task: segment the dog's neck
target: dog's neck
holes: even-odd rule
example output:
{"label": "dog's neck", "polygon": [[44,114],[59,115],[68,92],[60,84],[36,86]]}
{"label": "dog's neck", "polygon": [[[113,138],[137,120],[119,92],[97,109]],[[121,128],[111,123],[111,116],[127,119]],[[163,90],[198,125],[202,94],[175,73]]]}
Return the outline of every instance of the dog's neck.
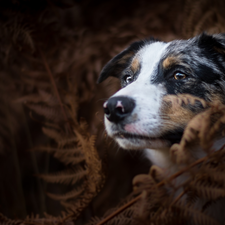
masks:
{"label": "dog's neck", "polygon": [[[177,167],[171,159],[170,152],[170,148],[164,148],[160,149],[145,149],[145,153],[147,158],[152,162],[152,164],[157,166],[163,169],[168,170],[168,175],[173,173],[176,172]],[[192,150],[191,153],[192,155],[196,160],[205,156],[206,156],[207,153],[206,152],[202,150],[200,146],[196,146],[191,149]],[[225,143],[225,137],[224,137],[215,141],[212,148],[214,150],[219,150]]]}
{"label": "dog's neck", "polygon": [[151,161],[153,165],[156,165],[163,169],[170,168],[172,165],[172,163],[170,159],[170,149],[168,148],[164,148],[166,149],[145,149],[146,157]]}

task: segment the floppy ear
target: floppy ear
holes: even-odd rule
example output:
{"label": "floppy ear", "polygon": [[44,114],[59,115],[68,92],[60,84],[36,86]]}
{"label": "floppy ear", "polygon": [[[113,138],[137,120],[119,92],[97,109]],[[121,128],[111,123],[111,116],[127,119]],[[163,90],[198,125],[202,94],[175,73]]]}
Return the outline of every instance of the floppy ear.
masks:
{"label": "floppy ear", "polygon": [[214,34],[213,37],[215,40],[216,38],[217,44],[214,48],[215,50],[224,55],[225,55],[225,33],[222,33],[218,34]]}
{"label": "floppy ear", "polygon": [[208,34],[204,32],[199,36],[199,40],[198,42],[201,47],[201,45],[203,46],[209,48],[207,49],[212,49],[221,54],[225,55],[225,33],[224,33],[209,35]]}
{"label": "floppy ear", "polygon": [[140,48],[144,45],[144,41],[138,41],[140,42],[135,42],[132,44],[126,49],[120,53],[108,62],[103,68],[101,72],[98,80],[97,83],[100,83],[106,79],[110,76],[117,77],[119,78],[121,74],[121,73],[129,64],[134,56]]}

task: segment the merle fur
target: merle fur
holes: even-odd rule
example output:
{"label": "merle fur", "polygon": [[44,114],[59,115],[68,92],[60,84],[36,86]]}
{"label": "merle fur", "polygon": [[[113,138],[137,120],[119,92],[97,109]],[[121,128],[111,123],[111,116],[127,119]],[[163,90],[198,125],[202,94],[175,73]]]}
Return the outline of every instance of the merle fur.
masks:
{"label": "merle fur", "polygon": [[[167,54],[163,57],[159,63],[153,79],[148,81],[153,84],[163,83],[168,94],[190,94],[202,98],[207,101],[211,101],[210,96],[214,93],[223,97],[225,93],[224,86],[220,84],[225,80],[225,34],[209,35],[204,33],[196,37],[186,40],[178,40],[172,41],[170,45],[167,48]],[[132,59],[139,50],[146,44],[150,44],[159,40],[152,38],[147,40],[135,42],[107,63],[103,69],[98,80],[98,83],[104,81],[107,77],[112,76],[119,78],[123,87],[126,86],[122,78],[127,72]],[[162,65],[163,60],[169,56],[177,56],[183,62],[189,66],[187,67],[179,65],[175,65],[167,71]],[[172,75],[176,72],[183,72],[188,76],[183,80],[175,80]],[[132,54],[131,57],[128,58],[124,64],[119,64],[119,61],[127,54]],[[138,73],[134,75],[133,81],[137,79]],[[207,84],[211,84],[209,89]]]}

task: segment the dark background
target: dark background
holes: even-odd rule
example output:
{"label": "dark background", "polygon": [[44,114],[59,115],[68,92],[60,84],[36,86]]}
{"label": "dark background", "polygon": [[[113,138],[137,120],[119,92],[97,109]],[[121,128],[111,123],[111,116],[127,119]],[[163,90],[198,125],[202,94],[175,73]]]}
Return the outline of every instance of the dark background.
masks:
{"label": "dark background", "polygon": [[69,78],[73,80],[74,89],[78,99],[77,118],[83,118],[87,121],[89,133],[97,135],[96,146],[104,163],[104,171],[107,175],[104,187],[80,217],[80,223],[86,222],[92,216],[101,216],[109,209],[116,206],[119,202],[132,191],[132,179],[135,175],[149,172],[150,163],[145,158],[143,152],[123,151],[109,138],[103,143],[104,135],[102,103],[119,88],[118,81],[111,78],[101,84],[96,84],[99,73],[106,62],[134,41],[146,38],[150,36],[166,41],[191,37],[205,31],[212,33],[225,32],[224,0],[192,0],[178,1],[161,0],[121,1],[117,0],[103,1],[91,0],[75,1],[70,0],[46,1],[13,0],[0,2],[0,125],[0,212],[11,219],[21,219],[33,213],[43,216],[45,212],[54,216],[58,216],[63,208],[60,203],[47,197],[46,192],[57,193],[65,193],[68,188],[64,185],[47,183],[35,176],[40,173],[49,173],[63,170],[67,167],[59,162],[50,154],[32,151],[35,146],[52,144],[52,140],[42,133],[42,117],[33,119],[30,114],[31,110],[17,99],[36,93],[41,89],[48,89],[45,83],[49,80],[40,75],[43,70],[40,60],[39,49],[44,53],[61,92],[66,93],[65,79]]}

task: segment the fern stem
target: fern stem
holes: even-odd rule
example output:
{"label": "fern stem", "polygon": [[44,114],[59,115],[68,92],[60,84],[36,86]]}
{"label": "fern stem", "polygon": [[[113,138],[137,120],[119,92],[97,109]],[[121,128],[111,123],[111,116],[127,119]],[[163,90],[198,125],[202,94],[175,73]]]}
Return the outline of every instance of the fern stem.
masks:
{"label": "fern stem", "polygon": [[172,202],[170,206],[171,206],[177,203],[182,197],[186,192],[185,190],[179,194],[176,199]]}
{"label": "fern stem", "polygon": [[[179,171],[171,176],[167,179],[165,179],[160,182],[153,188],[149,191],[153,191],[156,188],[158,188],[162,186],[167,183],[167,182],[172,180],[179,176],[190,169],[191,168],[203,162],[208,159],[210,154],[194,162],[188,166]],[[135,203],[140,199],[141,199],[142,195],[143,194],[141,194],[136,197],[121,207],[105,218],[97,224],[95,225],[102,225],[104,224],[120,213],[122,212],[129,207]]]}
{"label": "fern stem", "polygon": [[[18,201],[20,204],[19,210],[21,215],[19,216],[25,217],[27,214],[26,206],[25,201],[25,196],[23,191],[22,180],[21,172],[19,162],[17,149],[16,144],[14,138],[15,137],[12,137],[11,141],[12,145],[12,157],[15,168],[15,185],[18,191]],[[14,136],[12,134],[10,135]]]}
{"label": "fern stem", "polygon": [[[37,187],[39,195],[39,199],[40,205],[39,204],[40,210],[41,214],[42,213],[46,211],[45,202],[45,196],[42,185],[40,179],[37,178],[36,180],[37,184]],[[33,146],[33,142],[31,137],[29,128],[26,116],[24,111],[24,107],[21,106],[21,110],[23,111],[22,115],[23,113],[24,126],[28,142],[30,150]],[[30,156],[33,168],[35,174],[39,174],[39,171],[36,158],[34,152],[35,151],[28,151],[30,152]],[[37,202],[33,203],[36,204],[36,203]]]}
{"label": "fern stem", "polygon": [[112,213],[107,217],[105,218],[96,225],[102,225],[110,220],[117,215],[123,211],[127,208],[134,204],[135,203],[140,199],[141,199],[142,195],[141,193],[140,195],[139,195],[124,205]]}
{"label": "fern stem", "polygon": [[[48,74],[52,85],[55,93],[60,105],[62,112],[66,122],[68,123],[68,120],[66,113],[64,109],[64,108],[61,98],[59,94],[58,89],[55,82],[53,75],[51,71],[44,55],[42,51],[40,49],[39,51],[41,56],[44,64],[45,66],[45,68]],[[70,128],[69,123],[68,125],[70,132],[72,132],[71,127]]]}
{"label": "fern stem", "polygon": [[[15,139],[13,132],[13,128],[14,124],[13,125],[9,117],[7,116],[7,120],[11,137],[12,151],[12,160],[15,167],[15,188],[13,188],[14,190],[17,189],[17,197],[19,204],[18,211],[20,215],[18,216],[25,217],[27,214],[25,199],[25,196],[23,190],[22,179],[18,156],[18,152]],[[5,97],[5,102],[6,110],[8,111],[7,115],[11,114],[9,112],[9,103],[7,103],[7,99]]]}

